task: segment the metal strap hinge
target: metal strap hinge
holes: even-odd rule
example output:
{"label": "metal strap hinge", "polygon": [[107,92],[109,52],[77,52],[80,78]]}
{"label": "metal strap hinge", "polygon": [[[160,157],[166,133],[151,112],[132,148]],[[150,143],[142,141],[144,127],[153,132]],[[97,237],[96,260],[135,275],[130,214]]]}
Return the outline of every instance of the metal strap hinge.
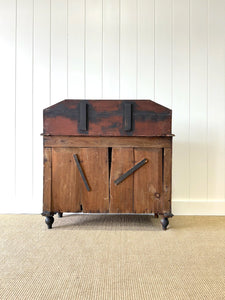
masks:
{"label": "metal strap hinge", "polygon": [[148,162],[148,161],[145,157],[143,160],[138,163],[130,169],[125,173],[119,177],[119,178],[114,181],[115,184],[118,185],[120,183],[133,173]]}

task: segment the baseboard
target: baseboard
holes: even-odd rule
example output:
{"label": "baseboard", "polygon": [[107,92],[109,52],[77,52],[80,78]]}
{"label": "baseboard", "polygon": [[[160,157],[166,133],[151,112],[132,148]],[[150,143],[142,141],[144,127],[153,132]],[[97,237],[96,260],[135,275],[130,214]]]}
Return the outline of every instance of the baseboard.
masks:
{"label": "baseboard", "polygon": [[[175,215],[203,215],[221,216],[225,216],[225,201],[174,201],[173,199],[172,204],[172,213]],[[5,207],[5,209],[1,208],[0,214],[25,214],[39,214],[43,211],[42,210],[41,208],[37,209],[38,208],[28,210],[28,209],[16,209]]]}
{"label": "baseboard", "polygon": [[225,201],[211,201],[207,202],[205,201],[198,201],[200,202],[194,201],[173,201],[172,204],[172,213],[175,215],[212,215],[217,216],[215,215],[221,216],[225,216]]}

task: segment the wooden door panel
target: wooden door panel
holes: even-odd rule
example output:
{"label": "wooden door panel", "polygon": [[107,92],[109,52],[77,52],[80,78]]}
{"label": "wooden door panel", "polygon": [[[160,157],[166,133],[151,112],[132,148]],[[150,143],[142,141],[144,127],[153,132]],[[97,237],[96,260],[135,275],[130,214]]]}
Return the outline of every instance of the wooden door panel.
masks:
{"label": "wooden door panel", "polygon": [[83,212],[96,212],[103,213],[109,211],[109,179],[108,156],[108,148],[81,148],[80,159],[81,165],[85,173],[88,182],[90,187],[90,191],[87,191],[83,182],[82,183],[82,200]]}
{"label": "wooden door panel", "polygon": [[[80,211],[87,212],[107,212],[109,208],[109,185],[108,180],[109,176],[108,169],[108,148],[54,148],[52,156],[52,189],[53,193],[52,197],[53,201],[53,211],[72,212],[76,212]],[[90,191],[87,190],[78,169],[73,156],[75,154],[77,154],[81,167],[90,187]]]}
{"label": "wooden door panel", "polygon": [[71,212],[76,212],[80,211],[81,197],[82,196],[80,187],[81,183],[80,176],[78,169],[76,168],[73,156],[74,153],[80,154],[81,149],[77,148],[53,148],[52,151],[52,211]]}
{"label": "wooden door panel", "polygon": [[134,174],[134,213],[147,213],[158,212],[160,209],[160,197],[162,190],[162,149],[144,148],[134,148],[134,154],[135,164],[145,158],[149,161],[138,170]]}
{"label": "wooden door panel", "polygon": [[133,213],[133,175],[131,175],[118,185],[115,185],[114,181],[123,174],[129,169],[133,167],[134,161],[133,148],[113,148],[112,151],[111,172],[110,181],[110,213]]}

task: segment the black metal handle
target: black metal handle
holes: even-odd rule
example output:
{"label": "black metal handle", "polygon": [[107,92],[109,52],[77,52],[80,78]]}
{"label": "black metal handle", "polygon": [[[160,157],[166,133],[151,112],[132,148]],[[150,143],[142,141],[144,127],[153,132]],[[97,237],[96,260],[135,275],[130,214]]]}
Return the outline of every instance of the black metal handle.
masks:
{"label": "black metal handle", "polygon": [[118,185],[120,183],[133,173],[149,161],[145,158],[143,160],[138,163],[130,169],[125,173],[119,177],[119,178],[114,181],[115,184]]}
{"label": "black metal handle", "polygon": [[79,171],[81,175],[83,181],[87,190],[89,191],[91,190],[89,186],[86,178],[83,171],[78,158],[77,154],[74,154],[73,156]]}

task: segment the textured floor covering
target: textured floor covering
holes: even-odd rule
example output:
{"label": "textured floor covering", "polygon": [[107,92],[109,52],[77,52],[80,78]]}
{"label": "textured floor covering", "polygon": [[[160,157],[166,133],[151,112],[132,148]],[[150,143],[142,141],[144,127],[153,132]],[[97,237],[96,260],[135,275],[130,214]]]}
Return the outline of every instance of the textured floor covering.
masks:
{"label": "textured floor covering", "polygon": [[171,219],[168,231],[162,231],[159,220],[149,216],[114,216],[78,215],[66,216],[62,219],[55,218],[52,230],[48,230],[44,222],[44,218],[38,215],[1,215],[0,220],[0,299],[105,299],[211,299],[225,299],[225,217],[175,217]]}

